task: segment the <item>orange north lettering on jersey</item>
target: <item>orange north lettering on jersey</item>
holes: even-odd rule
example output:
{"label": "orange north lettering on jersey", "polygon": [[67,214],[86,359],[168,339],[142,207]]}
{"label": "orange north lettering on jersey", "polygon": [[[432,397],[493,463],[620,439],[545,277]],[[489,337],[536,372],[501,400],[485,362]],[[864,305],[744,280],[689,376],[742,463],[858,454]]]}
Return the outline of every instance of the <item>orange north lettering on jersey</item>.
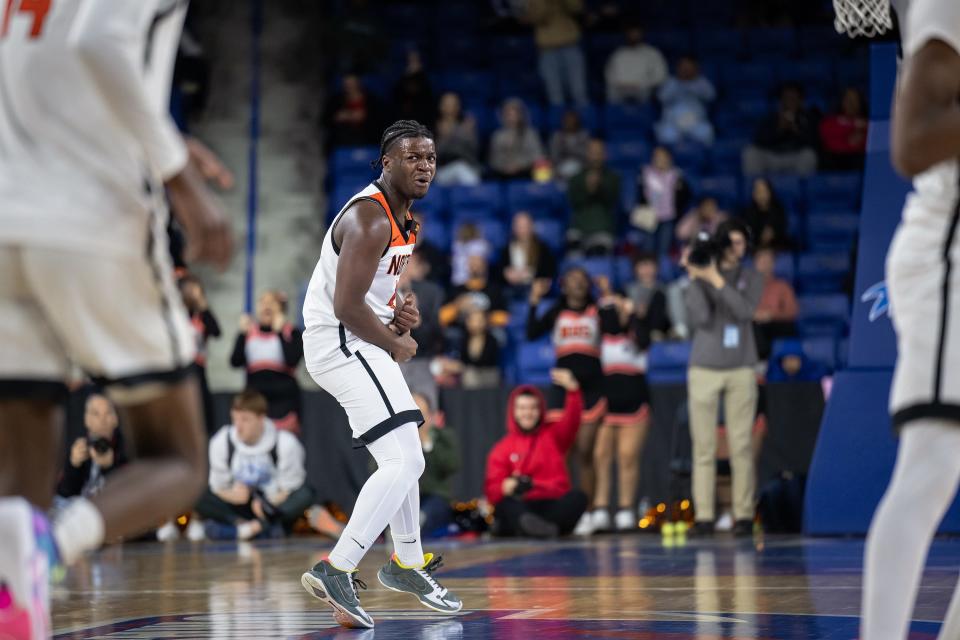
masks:
{"label": "orange north lettering on jersey", "polygon": [[[14,13],[33,14],[33,22],[29,34],[31,38],[36,38],[40,36],[42,32],[45,19],[50,10],[52,0],[20,0],[18,4],[17,0],[7,0],[5,7],[2,25],[0,28],[0,38],[4,37],[8,34],[10,22]],[[16,9],[14,9],[14,3],[17,3]]]}

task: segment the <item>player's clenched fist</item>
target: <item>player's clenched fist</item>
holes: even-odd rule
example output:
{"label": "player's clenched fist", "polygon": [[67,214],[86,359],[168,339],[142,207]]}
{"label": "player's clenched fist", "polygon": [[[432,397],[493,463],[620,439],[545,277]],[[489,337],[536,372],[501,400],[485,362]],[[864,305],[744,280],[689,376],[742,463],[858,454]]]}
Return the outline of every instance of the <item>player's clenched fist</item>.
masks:
{"label": "player's clenched fist", "polygon": [[415,294],[411,293],[405,296],[401,305],[396,307],[393,324],[396,331],[401,334],[406,333],[415,328],[419,327],[421,320],[419,311],[416,305],[417,302]]}
{"label": "player's clenched fist", "polygon": [[401,363],[408,361],[416,354],[418,346],[416,341],[407,333],[398,336],[394,343],[394,346],[390,353],[396,362]]}

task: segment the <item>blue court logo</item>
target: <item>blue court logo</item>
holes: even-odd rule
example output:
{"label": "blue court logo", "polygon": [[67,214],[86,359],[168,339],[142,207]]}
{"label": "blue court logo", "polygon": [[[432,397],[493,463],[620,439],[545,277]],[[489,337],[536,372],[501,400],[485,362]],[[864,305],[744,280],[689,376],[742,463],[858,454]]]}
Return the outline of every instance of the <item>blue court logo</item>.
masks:
{"label": "blue court logo", "polygon": [[881,317],[888,314],[889,308],[889,297],[886,282],[882,281],[871,286],[864,292],[860,298],[861,302],[867,303],[872,302],[872,306],[869,311],[868,318],[870,322],[874,322]]}

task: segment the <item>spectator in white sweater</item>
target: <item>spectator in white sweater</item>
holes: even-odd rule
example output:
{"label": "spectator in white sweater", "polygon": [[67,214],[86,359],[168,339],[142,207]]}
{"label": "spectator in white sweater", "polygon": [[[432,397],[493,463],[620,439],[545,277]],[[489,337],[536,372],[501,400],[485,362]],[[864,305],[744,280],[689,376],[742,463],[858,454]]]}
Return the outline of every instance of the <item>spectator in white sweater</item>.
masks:
{"label": "spectator in white sweater", "polygon": [[629,26],[625,33],[627,43],[613,51],[607,63],[605,72],[608,103],[616,104],[628,102],[646,102],[651,98],[658,87],[666,80],[668,73],[667,63],[662,53],[656,48],[644,42],[644,32],[640,26]]}
{"label": "spectator in white sweater", "polygon": [[294,434],[278,429],[266,416],[266,399],[256,391],[245,390],[234,398],[231,413],[232,424],[223,427],[211,439],[209,447],[210,472],[208,489],[196,506],[197,513],[208,522],[207,535],[212,538],[251,539],[265,532],[290,531],[293,524],[313,503],[313,490],[306,484],[305,449]]}

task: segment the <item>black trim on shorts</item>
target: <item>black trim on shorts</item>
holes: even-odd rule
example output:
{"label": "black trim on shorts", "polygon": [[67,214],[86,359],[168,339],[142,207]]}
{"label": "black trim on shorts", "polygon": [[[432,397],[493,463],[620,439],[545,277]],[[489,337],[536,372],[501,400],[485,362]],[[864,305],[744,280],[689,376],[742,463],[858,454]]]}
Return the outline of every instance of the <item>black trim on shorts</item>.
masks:
{"label": "black trim on shorts", "polygon": [[960,197],[958,197],[948,228],[947,234],[942,251],[942,258],[944,262],[944,272],[941,293],[941,312],[935,375],[934,377],[933,404],[939,406],[941,397],[945,346],[947,333],[951,292],[950,279],[953,265],[950,254],[956,234],[957,228],[960,221]]}
{"label": "black trim on shorts", "polygon": [[394,417],[395,413],[385,391],[366,360],[359,351],[355,354],[358,359],[374,383],[385,405],[390,416]]}
{"label": "black trim on shorts", "polygon": [[349,358],[354,354],[347,348],[346,341],[346,337],[345,328],[341,321],[339,325],[340,349],[347,358]]}
{"label": "black trim on shorts", "polygon": [[172,366],[180,369],[183,365],[180,359],[180,345],[176,333],[171,315],[171,305],[164,284],[162,272],[155,255],[156,251],[155,224],[157,217],[156,210],[151,207],[149,221],[149,230],[146,250],[147,254],[147,261],[150,267],[154,282],[160,296],[161,304],[161,312],[171,349]]}
{"label": "black trim on shorts", "polygon": [[353,438],[353,448],[361,448],[371,444],[391,431],[408,423],[415,422],[417,423],[418,428],[424,424],[424,418],[420,410],[414,409],[400,412],[400,413],[393,415],[367,431],[358,438]]}
{"label": "black trim on shorts", "polygon": [[91,376],[91,380],[99,386],[106,388],[111,386],[116,387],[132,388],[148,384],[160,383],[167,385],[173,385],[185,379],[193,373],[192,365],[170,370],[145,372],[114,378],[109,378],[101,376]]}
{"label": "black trim on shorts", "polygon": [[935,401],[934,402],[915,404],[899,410],[893,414],[892,419],[894,431],[898,434],[902,428],[912,421],[928,418],[943,419],[960,423],[960,405],[943,403]]}
{"label": "black trim on shorts", "polygon": [[48,401],[54,403],[59,403],[65,401],[68,395],[68,389],[65,383],[46,380],[11,379],[1,379],[0,384],[0,399],[9,400],[21,400]]}

